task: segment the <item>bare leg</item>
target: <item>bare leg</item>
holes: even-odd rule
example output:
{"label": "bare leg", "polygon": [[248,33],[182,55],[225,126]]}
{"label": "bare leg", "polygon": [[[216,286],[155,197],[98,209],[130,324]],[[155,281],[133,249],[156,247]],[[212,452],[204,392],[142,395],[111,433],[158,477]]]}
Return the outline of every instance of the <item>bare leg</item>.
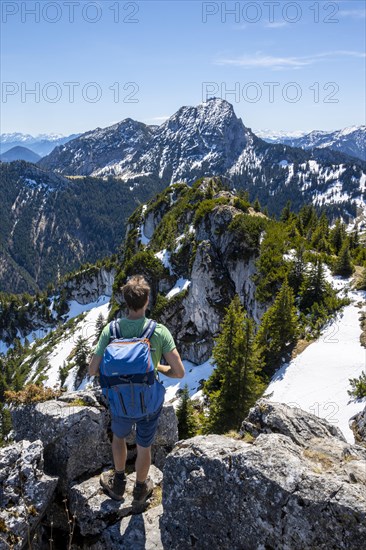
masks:
{"label": "bare leg", "polygon": [[151,447],[142,447],[137,444],[137,456],[135,464],[136,472],[136,481],[142,483],[146,480],[149,470],[151,463]]}
{"label": "bare leg", "polygon": [[113,434],[112,446],[112,450],[114,465],[116,470],[119,471],[125,470],[127,455],[127,447],[126,443],[125,438],[120,438]]}

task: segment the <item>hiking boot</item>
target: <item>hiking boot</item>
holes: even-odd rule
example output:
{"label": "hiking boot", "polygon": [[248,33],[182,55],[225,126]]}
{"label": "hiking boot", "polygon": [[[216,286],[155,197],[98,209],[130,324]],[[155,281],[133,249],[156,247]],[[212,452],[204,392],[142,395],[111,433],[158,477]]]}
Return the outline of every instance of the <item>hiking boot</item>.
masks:
{"label": "hiking boot", "polygon": [[145,504],[147,499],[151,496],[153,491],[154,485],[151,479],[148,478],[143,485],[135,485],[133,492],[133,498],[132,507],[141,507]]}
{"label": "hiking boot", "polygon": [[113,470],[109,470],[111,471],[103,472],[100,476],[100,484],[110,497],[116,500],[122,500],[126,485],[126,477],[122,480],[118,478]]}

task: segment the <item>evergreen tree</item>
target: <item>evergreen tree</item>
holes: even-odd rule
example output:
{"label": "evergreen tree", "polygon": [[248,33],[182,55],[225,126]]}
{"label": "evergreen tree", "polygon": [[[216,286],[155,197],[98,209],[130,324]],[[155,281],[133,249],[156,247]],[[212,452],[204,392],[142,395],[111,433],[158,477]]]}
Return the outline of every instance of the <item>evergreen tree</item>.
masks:
{"label": "evergreen tree", "polygon": [[303,282],[305,274],[305,269],[306,263],[304,257],[305,247],[303,243],[300,243],[296,250],[294,259],[291,267],[289,272],[288,279],[290,285],[293,290],[295,296],[297,296]]}
{"label": "evergreen tree", "polygon": [[77,377],[81,377],[86,373],[88,365],[88,360],[90,353],[90,349],[87,343],[87,339],[79,336],[76,343],[75,352],[75,363],[78,369]]}
{"label": "evergreen tree", "polygon": [[340,219],[337,219],[335,226],[331,231],[330,234],[330,239],[334,252],[334,253],[338,255],[343,243],[343,241],[346,235],[345,229],[344,225]]}
{"label": "evergreen tree", "polygon": [[100,313],[98,317],[96,322],[95,329],[96,339],[99,340],[99,338],[104,327],[106,323],[106,321],[102,313]]}
{"label": "evergreen tree", "polygon": [[291,202],[289,199],[286,204],[281,213],[280,218],[281,221],[285,222],[289,221],[291,213]]}
{"label": "evergreen tree", "polygon": [[204,392],[209,404],[209,414],[204,429],[208,433],[222,433],[239,428],[249,409],[264,390],[264,385],[258,375],[260,366],[254,344],[254,323],[247,315],[238,298],[237,294],[227,309],[221,328],[221,333],[216,340],[216,345],[213,351],[213,359],[216,364],[216,368],[204,387]]}
{"label": "evergreen tree", "polygon": [[253,277],[253,280],[256,284],[256,297],[260,302],[265,303],[271,301],[279,289],[287,273],[289,267],[283,259],[283,255],[285,252],[288,240],[287,229],[284,224],[274,222],[267,225],[264,237],[261,243],[260,252],[260,256],[256,262],[257,272]]}
{"label": "evergreen tree", "polygon": [[186,384],[181,395],[180,402],[176,410],[176,413],[178,421],[178,429],[179,439],[187,439],[196,435],[198,429],[198,425],[194,413],[194,408],[191,400],[189,397],[189,392],[188,385]]}
{"label": "evergreen tree", "polygon": [[279,366],[282,356],[290,350],[291,346],[295,343],[298,333],[298,319],[294,302],[294,294],[286,278],[272,305],[263,316],[261,323],[256,336],[256,342],[261,358],[263,369],[266,374],[271,375],[275,369]]}
{"label": "evergreen tree", "polygon": [[316,301],[319,304],[323,303],[324,299],[327,294],[327,285],[325,280],[323,263],[320,258],[317,258],[315,262],[312,266],[309,273],[305,277],[300,289],[300,308],[304,311],[309,310]]}
{"label": "evergreen tree", "polygon": [[349,241],[347,237],[343,242],[342,246],[339,253],[338,257],[335,262],[333,270],[333,275],[340,275],[346,277],[350,276],[354,272],[354,268],[351,261]]}
{"label": "evergreen tree", "polygon": [[366,397],[366,371],[363,371],[359,377],[357,378],[349,379],[351,390],[348,390],[348,394],[352,397],[356,399],[360,399]]}
{"label": "evergreen tree", "polygon": [[254,200],[253,207],[256,212],[260,212],[261,211],[261,207],[258,197]]}
{"label": "evergreen tree", "polygon": [[317,226],[313,233],[312,238],[311,245],[319,251],[328,253],[331,251],[329,241],[329,223],[325,212],[323,212],[320,218]]}

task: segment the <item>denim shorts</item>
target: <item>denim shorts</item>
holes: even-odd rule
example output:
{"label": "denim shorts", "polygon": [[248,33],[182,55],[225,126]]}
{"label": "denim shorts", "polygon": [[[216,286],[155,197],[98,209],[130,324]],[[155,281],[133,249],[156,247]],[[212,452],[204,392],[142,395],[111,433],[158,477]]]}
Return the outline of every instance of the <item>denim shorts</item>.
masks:
{"label": "denim shorts", "polygon": [[153,442],[158,426],[158,421],[162,410],[162,406],[157,412],[147,417],[143,417],[139,419],[133,419],[121,417],[112,417],[111,428],[112,432],[119,438],[124,438],[128,436],[132,430],[133,425],[136,424],[136,443],[142,447],[150,447]]}

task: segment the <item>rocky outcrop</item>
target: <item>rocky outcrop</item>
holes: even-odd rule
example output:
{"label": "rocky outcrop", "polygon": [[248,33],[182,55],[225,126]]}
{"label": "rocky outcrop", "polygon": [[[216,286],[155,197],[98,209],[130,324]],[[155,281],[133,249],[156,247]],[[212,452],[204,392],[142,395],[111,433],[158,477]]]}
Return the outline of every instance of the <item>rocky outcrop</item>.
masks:
{"label": "rocky outcrop", "polygon": [[105,268],[92,268],[78,273],[77,275],[63,285],[67,292],[68,299],[76,301],[81,304],[87,304],[95,301],[101,296],[112,296],[113,283],[116,272],[115,268],[108,270]]}
{"label": "rocky outcrop", "polygon": [[35,530],[52,498],[59,478],[43,474],[43,446],[41,441],[37,440],[32,442],[24,440],[0,450],[0,548],[22,549],[32,538]]}
{"label": "rocky outcrop", "polygon": [[[177,442],[176,419],[172,407],[165,407],[155,442],[157,448],[177,444],[164,460],[163,474],[156,465],[151,467],[150,474],[156,486],[150,503],[142,514],[132,509],[132,491],[136,474],[129,474],[123,501],[114,501],[106,496],[99,483],[99,472],[111,466],[110,460],[93,472],[76,468],[73,480],[70,468],[65,470],[61,461],[60,474],[69,478],[64,494],[56,489],[54,501],[52,495],[58,480],[43,473],[42,441],[20,441],[0,451],[2,510],[0,514],[0,538],[6,540],[11,527],[19,550],[28,537],[37,529],[33,547],[37,550],[49,547],[51,523],[54,537],[61,536],[67,540],[72,526],[72,550],[102,550],[111,548],[119,550],[185,550],[189,548],[252,549],[315,550],[362,550],[366,534],[366,448],[348,444],[338,430],[326,422],[299,409],[261,399],[251,410],[242,427],[243,439],[232,439],[221,435],[201,436]],[[101,436],[99,428],[104,422],[97,416],[105,414],[104,402],[99,390],[69,393],[51,403],[50,414],[33,404],[38,421],[38,432],[44,439],[46,448],[56,442],[62,432],[66,447],[72,443],[63,429],[69,416],[79,415],[79,430],[90,432],[90,425],[82,419],[88,416],[94,421],[94,430]],[[75,444],[68,456],[69,463],[74,464],[84,459]],[[69,428],[84,451],[87,441],[75,429],[75,424],[70,420]],[[66,412],[65,405],[71,410],[74,398],[85,400],[76,412]],[[54,414],[55,402],[64,413],[63,421]],[[26,411],[24,407],[17,420],[26,423]],[[90,439],[95,454],[100,453],[95,440]],[[27,513],[21,508],[23,495],[27,505]],[[30,421],[23,429],[28,430],[33,425]]]}
{"label": "rocky outcrop", "polygon": [[[0,495],[9,500],[13,493],[5,490],[5,486],[10,488],[19,481],[11,469],[23,464],[33,471],[35,499],[27,489],[27,502],[35,505],[28,512],[36,518],[31,525],[32,548],[42,550],[49,547],[51,535],[67,539],[73,531],[73,550],[88,548],[131,548],[130,544],[134,543],[136,548],[161,548],[159,521],[162,511],[160,503],[162,470],[166,457],[178,440],[177,420],[172,405],[165,405],[159,420],[158,429],[152,449],[152,464],[149,474],[156,486],[148,509],[141,513],[132,509],[132,492],[135,480],[135,473],[129,474],[125,495],[122,501],[114,501],[104,493],[100,485],[99,478],[101,471],[113,467],[111,448],[110,416],[101,390],[96,389],[66,393],[56,399],[42,403],[17,406],[11,410],[15,435],[17,442],[0,452],[1,477],[2,491]],[[27,523],[19,519],[17,531],[11,521],[0,513],[0,539],[2,531],[6,535],[12,529],[14,536],[24,537],[23,530],[28,537]],[[127,438],[128,454],[127,472],[136,455],[135,431]],[[44,483],[44,501],[38,494]],[[23,448],[25,457],[18,460],[18,456]],[[20,517],[20,512],[15,510],[14,514]],[[34,442],[24,441],[25,436]]]}
{"label": "rocky outcrop", "polygon": [[[276,421],[276,408],[268,412],[269,420],[258,414],[260,420],[256,429],[259,434],[253,444],[216,435],[195,438],[179,442],[167,459],[164,469],[163,502],[164,513],[161,519],[163,549],[212,548],[228,549],[239,548],[245,550],[260,549],[307,550],[336,548],[342,550],[362,550],[366,533],[366,451],[361,447],[347,444],[341,436],[314,416],[312,422],[302,410],[295,410],[287,423],[283,415],[289,408],[284,408],[280,415],[278,405]],[[282,430],[290,435],[272,432]],[[297,429],[301,437],[293,437]],[[251,421],[256,420],[252,412]]]}
{"label": "rocky outcrop", "polygon": [[[122,518],[131,515],[132,511],[132,502],[133,498],[132,493],[135,481],[135,473],[127,475],[127,482],[123,502],[115,501],[106,495],[102,489],[99,482],[99,474],[73,486],[70,491],[70,510],[72,514],[76,516],[79,529],[82,536],[98,535],[106,528]],[[149,476],[157,487],[161,486],[162,478],[162,472],[154,466],[150,467]]]}
{"label": "rocky outcrop", "polygon": [[361,445],[364,445],[366,448],[366,405],[363,410],[350,419],[350,425],[355,437],[355,441]]}
{"label": "rocky outcrop", "polygon": [[344,442],[346,441],[341,431],[336,427],[325,420],[318,417],[301,409],[289,406],[283,403],[277,403],[269,401],[265,399],[260,399],[256,403],[250,410],[247,417],[243,422],[241,428],[241,435],[248,433],[255,437],[263,433],[281,433],[291,438],[293,442],[299,445],[305,446],[314,438],[324,438],[335,437]]}
{"label": "rocky outcrop", "polygon": [[[167,325],[174,336],[182,356],[192,362],[199,364],[204,362],[211,356],[215,338],[218,334],[225,310],[234,296],[238,294],[242,303],[257,323],[265,310],[256,300],[253,276],[256,272],[255,264],[259,251],[257,246],[239,239],[235,231],[227,230],[234,218],[244,213],[234,206],[236,195],[228,191],[223,191],[221,182],[216,178],[203,178],[199,188],[201,193],[213,198],[213,209],[206,212],[193,228],[191,216],[192,210],[186,209],[177,222],[184,236],[190,235],[194,243],[187,255],[187,264],[191,262],[191,267],[186,266],[186,272],[182,275],[190,280],[186,294],[171,304],[167,304],[161,316],[161,321]],[[177,262],[177,252],[172,252],[172,263]],[[219,200],[225,200],[228,204],[221,204]],[[184,228],[191,227],[188,233]],[[251,215],[260,215],[253,211]]]}
{"label": "rocky outcrop", "polygon": [[13,425],[16,435],[16,440],[21,440],[27,438],[32,441],[36,439],[41,439],[44,447],[45,471],[51,474],[60,476],[58,489],[65,494],[71,482],[83,474],[94,472],[112,460],[110,442],[107,435],[108,423],[108,416],[106,410],[100,406],[82,405],[57,399],[33,405],[25,405],[16,407],[12,412]]}
{"label": "rocky outcrop", "polygon": [[[106,465],[112,464],[110,421],[110,416],[100,389],[67,393],[57,399],[36,404],[17,406],[11,411],[16,440],[28,439],[32,441],[39,439],[44,443],[44,453],[45,471],[52,475],[56,474],[60,477],[58,489],[61,493],[66,494],[72,482],[83,476],[92,475],[99,471]],[[178,439],[177,422],[173,407],[169,405],[165,405],[159,421],[159,425],[152,451],[153,463],[162,469],[166,456],[171,450]],[[127,440],[129,451],[128,459],[132,459],[136,456],[135,434],[133,431]]]}

